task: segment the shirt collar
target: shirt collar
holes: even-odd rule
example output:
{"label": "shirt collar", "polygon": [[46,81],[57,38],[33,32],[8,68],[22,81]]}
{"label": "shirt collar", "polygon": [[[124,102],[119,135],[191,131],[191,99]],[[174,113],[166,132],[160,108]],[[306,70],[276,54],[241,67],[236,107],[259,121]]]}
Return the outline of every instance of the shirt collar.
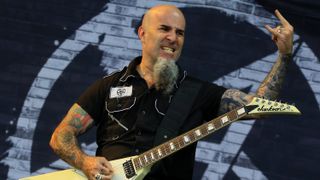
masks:
{"label": "shirt collar", "polygon": [[[126,69],[125,73],[124,73],[120,79],[121,82],[125,82],[129,79],[127,78],[133,78],[140,77],[140,76],[136,69],[137,65],[139,65],[141,63],[142,57],[140,56],[132,60]],[[177,89],[186,77],[187,76],[187,72],[184,70],[178,65],[179,73],[179,75],[175,85],[175,86]]]}
{"label": "shirt collar", "polygon": [[136,69],[137,65],[139,65],[141,62],[142,57],[140,56],[132,60],[126,69],[125,73],[124,73],[120,79],[121,82],[126,82],[128,78],[133,77],[133,78],[138,77],[139,77],[139,75]]}

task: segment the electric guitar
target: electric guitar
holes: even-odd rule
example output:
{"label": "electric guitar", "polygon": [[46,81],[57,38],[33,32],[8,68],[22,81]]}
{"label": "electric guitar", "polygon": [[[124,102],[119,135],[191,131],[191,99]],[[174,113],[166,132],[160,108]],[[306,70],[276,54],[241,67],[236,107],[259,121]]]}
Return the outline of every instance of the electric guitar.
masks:
{"label": "electric guitar", "polygon": [[[241,107],[235,109],[197,127],[170,140],[147,151],[137,156],[133,156],[111,161],[110,162],[114,170],[114,174],[111,180],[141,180],[148,174],[153,164],[191,144],[211,134],[217,130],[234,122],[247,115],[275,115],[279,114],[296,115],[301,115],[300,111],[294,106],[283,103],[255,97],[250,103]],[[20,179],[23,180],[37,180],[44,179],[48,180],[52,179],[83,180],[87,180],[86,176],[81,171],[74,169],[69,169],[67,170],[61,171]]]}

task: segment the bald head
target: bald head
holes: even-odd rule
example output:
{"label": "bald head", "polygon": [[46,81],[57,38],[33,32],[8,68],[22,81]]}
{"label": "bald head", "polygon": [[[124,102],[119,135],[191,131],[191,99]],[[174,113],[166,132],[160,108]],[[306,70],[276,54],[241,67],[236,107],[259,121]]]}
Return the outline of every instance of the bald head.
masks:
{"label": "bald head", "polygon": [[142,23],[142,27],[146,28],[156,19],[162,18],[162,17],[167,15],[172,16],[171,18],[177,19],[183,23],[183,26],[185,26],[185,18],[183,14],[180,9],[179,10],[176,6],[170,5],[158,5],[151,8],[145,13]]}

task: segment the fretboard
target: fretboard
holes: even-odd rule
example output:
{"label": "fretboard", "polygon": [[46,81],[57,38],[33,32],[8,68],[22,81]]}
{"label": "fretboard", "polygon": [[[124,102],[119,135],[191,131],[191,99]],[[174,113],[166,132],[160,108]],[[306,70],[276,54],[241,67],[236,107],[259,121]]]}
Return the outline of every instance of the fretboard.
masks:
{"label": "fretboard", "polygon": [[195,142],[205,137],[219,129],[241,118],[247,114],[245,107],[240,107],[216,118],[193,129],[181,135],[166,142],[151,149],[147,151],[135,158],[133,160],[134,165],[137,170],[148,166],[174,153]]}

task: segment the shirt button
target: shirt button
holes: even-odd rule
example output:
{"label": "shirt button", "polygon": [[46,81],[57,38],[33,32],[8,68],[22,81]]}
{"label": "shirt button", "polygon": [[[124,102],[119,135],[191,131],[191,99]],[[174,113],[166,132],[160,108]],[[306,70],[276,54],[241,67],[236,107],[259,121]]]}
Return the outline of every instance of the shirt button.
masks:
{"label": "shirt button", "polygon": [[138,130],[137,135],[141,136],[141,134],[142,134],[140,130],[139,132]]}
{"label": "shirt button", "polygon": [[145,115],[146,113],[146,111],[144,109],[142,112],[142,115]]}

